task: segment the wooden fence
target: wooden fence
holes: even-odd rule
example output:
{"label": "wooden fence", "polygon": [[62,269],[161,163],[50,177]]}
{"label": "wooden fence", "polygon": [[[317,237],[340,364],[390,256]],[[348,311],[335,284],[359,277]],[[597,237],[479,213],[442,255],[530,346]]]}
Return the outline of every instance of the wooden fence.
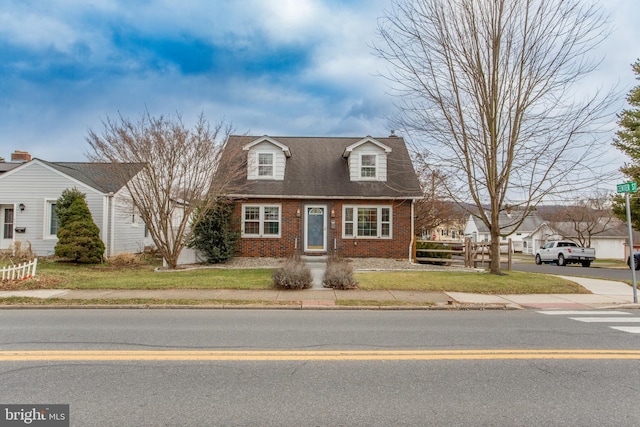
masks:
{"label": "wooden fence", "polygon": [[[488,266],[491,260],[490,255],[490,242],[472,242],[470,238],[467,238],[463,241],[429,240],[423,240],[419,239],[414,241],[413,252],[413,260],[419,262],[440,263],[446,265],[461,264],[469,268],[475,268],[482,265]],[[507,270],[511,270],[512,262],[513,247],[511,239],[500,243],[500,252],[506,256],[501,258],[501,263],[506,263]],[[446,247],[444,248],[417,248],[418,243],[424,243]],[[439,257],[434,254],[442,254],[451,255],[447,258]]]}
{"label": "wooden fence", "polygon": [[30,278],[35,277],[36,273],[37,263],[37,258],[35,258],[31,261],[27,262],[16,265],[10,266],[6,266],[0,269],[2,279],[2,282],[8,281],[19,280],[24,280]]}

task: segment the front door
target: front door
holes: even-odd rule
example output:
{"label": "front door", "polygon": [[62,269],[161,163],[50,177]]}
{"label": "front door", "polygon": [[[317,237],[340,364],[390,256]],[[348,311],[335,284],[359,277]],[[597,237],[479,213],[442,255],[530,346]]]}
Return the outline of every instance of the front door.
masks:
{"label": "front door", "polygon": [[310,252],[326,252],[326,206],[314,205],[307,205],[305,208],[305,251]]}
{"label": "front door", "polygon": [[10,247],[13,242],[14,224],[14,211],[13,207],[3,206],[0,209],[0,249],[6,249]]}

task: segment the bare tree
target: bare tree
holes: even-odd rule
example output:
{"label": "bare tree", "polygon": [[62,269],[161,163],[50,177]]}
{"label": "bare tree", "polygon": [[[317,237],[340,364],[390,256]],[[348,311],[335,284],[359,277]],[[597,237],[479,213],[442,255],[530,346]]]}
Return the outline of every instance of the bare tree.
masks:
{"label": "bare tree", "polygon": [[611,210],[611,196],[606,193],[598,193],[590,197],[582,199],[571,205],[563,206],[554,213],[549,219],[549,226],[565,238],[576,240],[581,246],[590,247],[591,243],[592,237],[603,234],[609,231],[618,224]]}
{"label": "bare tree", "polygon": [[415,229],[423,231],[434,230],[440,226],[444,226],[459,227],[464,221],[467,215],[465,210],[450,199],[446,189],[445,182],[447,178],[437,167],[428,163],[423,160],[423,156],[417,156],[419,160],[416,163],[418,167],[416,172],[422,187],[424,197],[416,201],[415,212]]}
{"label": "bare tree", "polygon": [[491,273],[500,274],[499,243],[502,232],[498,217],[507,204],[527,211],[550,193],[585,187],[596,173],[595,166],[605,144],[598,144],[603,135],[602,123],[612,99],[612,94],[595,93],[581,98],[578,82],[598,65],[587,57],[588,53],[607,36],[606,19],[597,7],[578,0],[394,0],[392,8],[380,22],[377,30],[383,43],[373,47],[378,56],[387,61],[390,67],[382,74],[389,80],[399,112],[392,120],[395,128],[405,130],[418,149],[429,146],[438,164],[448,164],[446,185],[450,196],[457,201],[474,203],[491,236]]}
{"label": "bare tree", "polygon": [[[194,225],[200,222],[209,208],[216,204],[219,198],[231,190],[230,186],[238,180],[243,171],[238,162],[229,160],[221,161],[221,157],[232,129],[221,122],[212,128],[201,113],[193,129],[186,128],[180,115],[175,118],[153,117],[146,111],[136,123],[121,115],[116,119],[107,118],[103,122],[104,130],[100,135],[91,130],[86,139],[93,151],[87,155],[91,160],[102,162],[143,164],[143,168],[134,176],[123,177],[133,205],[145,223],[156,247],[165,260],[169,268],[176,269],[179,256],[191,235]],[[226,159],[242,159],[238,152],[238,156],[230,156]],[[121,168],[125,173],[132,168]]]}

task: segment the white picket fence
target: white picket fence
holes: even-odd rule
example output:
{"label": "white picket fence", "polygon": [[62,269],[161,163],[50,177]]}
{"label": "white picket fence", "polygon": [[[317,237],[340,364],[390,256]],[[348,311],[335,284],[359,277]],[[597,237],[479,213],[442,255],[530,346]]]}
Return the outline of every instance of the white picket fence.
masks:
{"label": "white picket fence", "polygon": [[34,260],[20,264],[12,266],[7,266],[0,269],[2,277],[2,281],[22,280],[30,278],[35,277],[36,273],[37,263],[37,258],[34,258]]}

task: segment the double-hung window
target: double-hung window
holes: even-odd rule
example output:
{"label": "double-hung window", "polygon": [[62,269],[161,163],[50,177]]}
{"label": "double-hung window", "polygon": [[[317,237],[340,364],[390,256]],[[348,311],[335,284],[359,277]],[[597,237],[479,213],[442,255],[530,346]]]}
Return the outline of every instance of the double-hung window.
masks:
{"label": "double-hung window", "polygon": [[392,234],[391,225],[391,207],[385,206],[345,206],[343,214],[343,237],[384,238],[390,238]]}
{"label": "double-hung window", "polygon": [[56,204],[55,201],[46,201],[45,206],[45,217],[44,238],[56,238],[59,226],[58,219],[55,209]]}
{"label": "double-hung window", "polygon": [[281,205],[243,205],[242,219],[242,233],[243,237],[281,237]]}
{"label": "double-hung window", "polygon": [[14,216],[14,210],[11,208],[5,208],[4,213],[4,222],[3,239],[12,239],[14,235],[13,236]]}
{"label": "double-hung window", "polygon": [[258,153],[258,176],[265,178],[270,178],[274,176],[274,153]]}
{"label": "double-hung window", "polygon": [[376,166],[377,160],[375,154],[362,154],[361,157],[361,175],[360,173],[361,178],[371,178],[375,179],[377,176]]}

